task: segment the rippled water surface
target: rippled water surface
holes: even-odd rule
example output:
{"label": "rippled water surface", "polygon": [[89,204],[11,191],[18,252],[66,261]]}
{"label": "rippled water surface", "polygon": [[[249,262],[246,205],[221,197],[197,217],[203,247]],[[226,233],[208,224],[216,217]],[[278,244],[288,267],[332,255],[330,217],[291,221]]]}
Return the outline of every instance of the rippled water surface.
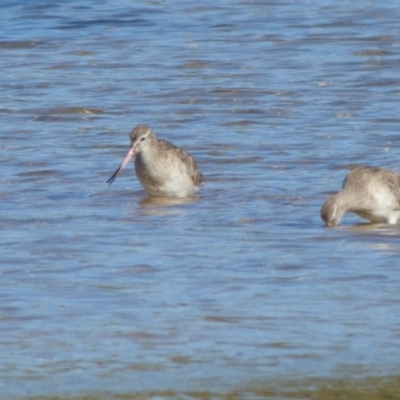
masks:
{"label": "rippled water surface", "polygon": [[[349,168],[358,163],[399,169],[400,45],[399,2],[329,1],[134,1],[122,0],[53,2],[48,0],[29,2],[8,0],[1,3],[0,56],[1,242],[0,275],[0,398],[26,399],[35,396],[79,397],[92,392],[110,399],[125,394],[129,399],[146,392],[145,398],[189,398],[189,393],[209,393],[212,399],[228,395],[255,398],[255,388],[278,384],[277,392],[258,392],[262,399],[285,391],[285,381],[352,379],[398,375],[400,364],[400,227],[372,226],[349,214],[338,229],[324,229],[318,212],[328,193],[338,190]],[[111,187],[105,184],[129,148],[129,131],[141,122],[151,125],[158,135],[193,153],[206,179],[195,202],[174,205],[144,204],[145,195],[130,165]],[[400,393],[397,377],[389,386],[394,393]],[[371,399],[384,398],[373,387]],[[300,398],[295,389],[289,398]]]}

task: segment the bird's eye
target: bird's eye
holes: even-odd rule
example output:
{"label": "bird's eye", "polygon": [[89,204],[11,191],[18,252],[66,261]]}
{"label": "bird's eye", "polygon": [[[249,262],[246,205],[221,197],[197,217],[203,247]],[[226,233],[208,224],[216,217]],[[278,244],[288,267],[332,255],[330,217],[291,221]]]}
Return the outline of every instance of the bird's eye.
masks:
{"label": "bird's eye", "polygon": [[145,139],[145,137],[143,137],[139,140],[144,141]]}

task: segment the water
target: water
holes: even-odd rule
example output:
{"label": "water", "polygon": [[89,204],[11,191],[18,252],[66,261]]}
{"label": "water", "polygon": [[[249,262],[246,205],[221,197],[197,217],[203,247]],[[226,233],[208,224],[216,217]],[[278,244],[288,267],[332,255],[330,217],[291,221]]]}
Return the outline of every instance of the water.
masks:
{"label": "water", "polygon": [[[308,379],[321,379],[321,385],[343,379],[363,388],[365,376],[379,380],[368,393],[377,393],[383,379],[398,374],[400,350],[399,227],[360,225],[360,217],[348,215],[338,229],[324,229],[318,212],[328,193],[338,190],[352,163],[398,168],[400,10],[396,1],[369,3],[354,1],[249,2],[241,0],[198,3],[118,0],[75,2],[63,5],[48,1],[2,1],[0,108],[1,187],[0,336],[0,397],[26,399],[35,396],[131,396],[147,393],[146,398],[191,398],[206,392],[215,398],[226,395],[255,398],[255,390],[278,381],[275,397],[281,396],[289,380],[308,386]],[[146,197],[130,166],[111,187],[105,183],[129,148],[129,131],[140,122],[150,124],[158,135],[192,152],[206,178],[199,201],[180,205],[144,207],[140,202]],[[397,379],[385,386],[399,393]],[[343,396],[348,388],[339,384],[338,395]],[[300,396],[295,388],[291,398]]]}

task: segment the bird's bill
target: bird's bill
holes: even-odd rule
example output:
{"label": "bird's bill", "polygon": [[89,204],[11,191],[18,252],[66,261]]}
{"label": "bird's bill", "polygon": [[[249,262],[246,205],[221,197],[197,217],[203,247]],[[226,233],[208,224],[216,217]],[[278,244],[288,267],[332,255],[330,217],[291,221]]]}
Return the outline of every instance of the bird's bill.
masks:
{"label": "bird's bill", "polygon": [[126,166],[133,158],[135,155],[135,151],[134,147],[131,147],[125,158],[121,164],[111,177],[109,179],[107,182],[107,183],[112,184],[112,183],[116,178],[118,175]]}

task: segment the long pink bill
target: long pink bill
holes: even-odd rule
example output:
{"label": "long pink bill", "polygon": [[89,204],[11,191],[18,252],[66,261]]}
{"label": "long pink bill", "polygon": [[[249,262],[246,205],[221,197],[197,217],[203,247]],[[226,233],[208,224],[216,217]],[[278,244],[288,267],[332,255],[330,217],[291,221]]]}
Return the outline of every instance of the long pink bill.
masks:
{"label": "long pink bill", "polygon": [[126,166],[133,158],[135,155],[135,150],[133,146],[129,151],[125,158],[121,164],[111,177],[109,179],[107,182],[107,183],[112,184],[112,183],[116,178],[118,175]]}

